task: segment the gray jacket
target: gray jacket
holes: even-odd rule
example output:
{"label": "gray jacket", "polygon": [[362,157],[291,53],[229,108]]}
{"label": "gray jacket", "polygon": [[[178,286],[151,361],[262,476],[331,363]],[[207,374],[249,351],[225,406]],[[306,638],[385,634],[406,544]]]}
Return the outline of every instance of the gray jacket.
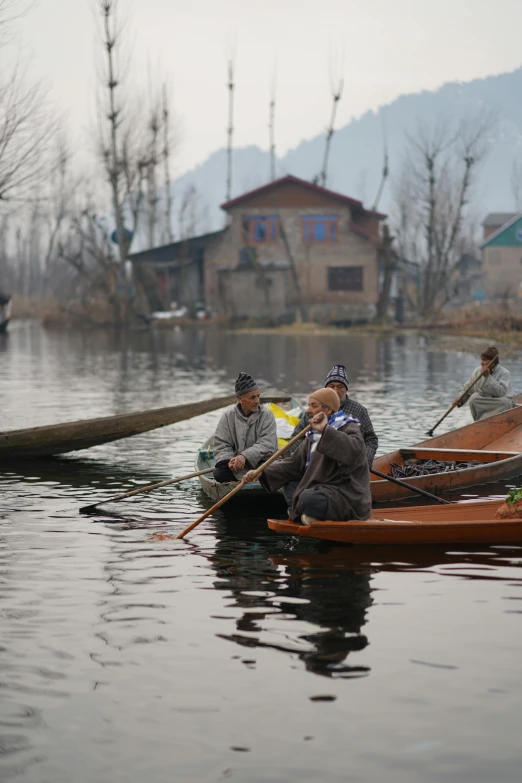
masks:
{"label": "gray jacket", "polygon": [[[509,371],[500,365],[497,365],[491,373],[486,377],[481,377],[459,403],[459,407],[467,402],[473,393],[478,393],[482,396],[487,397],[502,397],[513,398],[514,392]],[[482,367],[478,367],[473,372],[467,383],[459,393],[461,393],[465,387],[482,373]]]}
{"label": "gray jacket", "polygon": [[262,405],[258,411],[247,417],[243,415],[239,403],[224,412],[218,424],[214,437],[214,457],[216,462],[227,461],[236,456],[243,455],[251,467],[255,468],[277,451],[277,439],[276,422],[273,413]]}

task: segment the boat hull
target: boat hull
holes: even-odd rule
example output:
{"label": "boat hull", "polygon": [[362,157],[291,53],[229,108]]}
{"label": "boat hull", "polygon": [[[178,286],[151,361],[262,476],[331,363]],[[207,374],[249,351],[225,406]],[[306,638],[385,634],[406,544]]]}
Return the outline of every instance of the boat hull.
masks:
{"label": "boat hull", "polygon": [[[482,465],[474,466],[450,472],[407,478],[406,483],[437,495],[446,492],[458,492],[464,488],[488,483],[501,482],[522,474],[522,409],[522,405],[508,411],[422,442],[411,447],[386,454],[374,460],[373,467],[383,473],[390,473],[392,463],[400,463],[404,461],[404,454],[425,451],[427,458],[465,461],[466,453],[470,455],[470,459],[482,461]],[[386,480],[372,477],[371,486],[373,501],[379,503],[399,500],[413,496],[411,492]],[[437,450],[428,454],[427,449]]]}
{"label": "boat hull", "polygon": [[[198,477],[203,490],[215,503],[236,487],[239,482],[221,483],[216,482],[211,473]],[[213,443],[213,436],[204,443],[197,456],[195,465],[198,472],[215,466],[215,462],[212,455]],[[237,494],[242,498],[248,497],[253,499],[257,497],[266,496],[266,492],[259,483],[246,484]]]}
{"label": "boat hull", "polygon": [[0,461],[5,460],[52,456],[88,448],[146,432],[224,407],[234,401],[235,397],[227,396],[219,398],[154,410],[65,423],[4,432],[0,432]]}
{"label": "boat hull", "polygon": [[453,505],[411,507],[402,509],[392,508],[376,509],[369,520],[336,522],[330,521],[317,521],[308,526],[296,524],[289,520],[268,519],[269,528],[280,533],[308,538],[355,544],[403,545],[418,544],[475,544],[522,543],[522,520],[495,520],[495,514],[503,501],[489,500],[458,503]]}

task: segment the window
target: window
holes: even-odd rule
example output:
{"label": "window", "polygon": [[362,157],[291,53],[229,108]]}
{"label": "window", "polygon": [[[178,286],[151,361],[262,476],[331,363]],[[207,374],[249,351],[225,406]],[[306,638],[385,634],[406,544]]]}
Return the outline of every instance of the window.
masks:
{"label": "window", "polygon": [[276,243],[278,239],[278,218],[275,216],[257,216],[255,217],[245,217],[243,220],[243,228],[244,240],[246,244]]}
{"label": "window", "polygon": [[303,239],[305,243],[318,242],[333,242],[337,241],[337,236],[338,216],[307,216],[302,217],[303,227]]}
{"label": "window", "polygon": [[359,266],[351,267],[328,267],[328,290],[333,291],[337,290],[348,291],[363,291],[363,267]]}

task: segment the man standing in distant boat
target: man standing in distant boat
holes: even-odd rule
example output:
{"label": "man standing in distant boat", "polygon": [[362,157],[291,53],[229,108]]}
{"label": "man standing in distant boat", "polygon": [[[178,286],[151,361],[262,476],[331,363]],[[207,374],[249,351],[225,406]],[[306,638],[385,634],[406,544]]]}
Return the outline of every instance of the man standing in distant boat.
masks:
{"label": "man standing in distant boat", "polygon": [[[371,516],[371,497],[369,467],[364,442],[358,421],[340,410],[339,396],[332,388],[322,388],[310,395],[307,412],[312,429],[305,436],[296,451],[271,465],[258,477],[261,483],[270,493],[282,488],[289,507],[289,515],[293,520],[308,524],[318,520],[339,521],[353,519],[364,520]],[[255,472],[251,471],[245,475],[248,481],[255,481]]]}
{"label": "man standing in distant boat", "polygon": [[241,372],[235,382],[235,391],[238,401],[234,407],[224,412],[218,424],[214,437],[214,454],[215,462],[214,479],[220,483],[233,482],[242,478],[246,470],[254,469],[273,454],[277,449],[277,437],[276,422],[272,412],[260,404],[260,392],[257,384],[251,375]]}
{"label": "man standing in distant boat", "polygon": [[[480,354],[481,366],[475,369],[468,381],[452,403],[460,407],[468,401],[472,416],[475,422],[516,407],[513,401],[514,392],[509,371],[499,364],[499,353],[496,347],[490,346]],[[462,390],[478,378],[468,393],[461,397]],[[492,365],[488,366],[493,359]]]}
{"label": "man standing in distant boat", "polygon": [[[378,446],[378,439],[373,427],[370,417],[366,408],[356,401],[349,398],[348,393],[349,384],[345,365],[338,364],[333,367],[328,374],[325,380],[325,388],[330,388],[334,390],[338,396],[340,401],[340,410],[359,421],[361,434],[364,440],[368,464],[371,468]],[[294,430],[292,437],[298,434],[309,422],[309,417],[306,413]],[[290,450],[295,451],[298,447],[297,445]]]}

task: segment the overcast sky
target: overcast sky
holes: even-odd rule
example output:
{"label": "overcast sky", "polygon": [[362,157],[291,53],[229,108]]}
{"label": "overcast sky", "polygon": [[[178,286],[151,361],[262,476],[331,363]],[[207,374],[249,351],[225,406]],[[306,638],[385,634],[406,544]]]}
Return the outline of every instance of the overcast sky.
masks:
{"label": "overcast sky", "polygon": [[[147,84],[147,61],[155,78],[168,75],[180,126],[180,145],[174,164],[174,177],[205,159],[212,151],[225,144],[227,119],[226,60],[235,49],[236,84],[235,146],[253,144],[268,147],[268,107],[272,75],[276,72],[276,146],[279,154],[323,130],[328,123],[331,101],[329,70],[338,68],[344,56],[345,93],[339,106],[337,126],[404,93],[434,88],[450,80],[467,80],[518,68],[522,61],[522,0],[371,0],[259,0],[119,0],[125,15],[133,54],[130,72],[137,91]],[[96,41],[95,10],[98,0],[36,0],[31,12],[17,24],[22,50],[32,58],[32,70],[44,80],[56,105],[68,118],[71,130],[86,142],[96,86],[95,58],[99,52]]]}

